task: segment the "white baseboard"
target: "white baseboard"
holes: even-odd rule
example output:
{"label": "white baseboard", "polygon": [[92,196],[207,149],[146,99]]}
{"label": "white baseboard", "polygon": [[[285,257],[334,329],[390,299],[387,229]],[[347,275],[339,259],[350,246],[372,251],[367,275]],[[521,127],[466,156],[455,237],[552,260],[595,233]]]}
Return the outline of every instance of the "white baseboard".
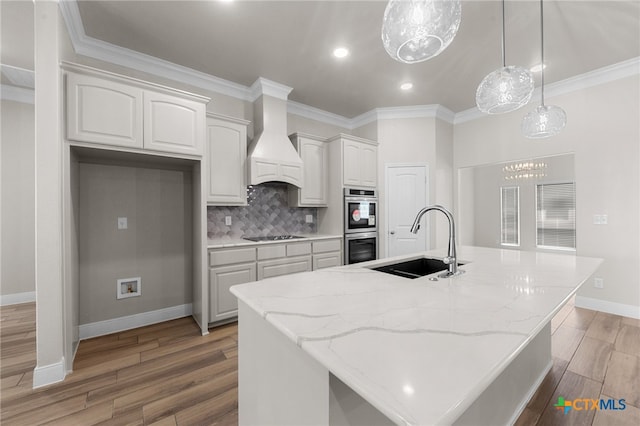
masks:
{"label": "white baseboard", "polygon": [[640,306],[624,304],[581,296],[575,296],[575,306],[577,307],[589,309],[603,312],[628,317],[638,319],[640,319]]}
{"label": "white baseboard", "polygon": [[27,292],[19,293],[4,295],[0,295],[0,306],[4,306],[24,303],[35,302],[36,300],[36,292],[34,291],[32,292]]}
{"label": "white baseboard", "polygon": [[58,363],[41,366],[35,366],[33,374],[33,389],[63,381],[66,375],[64,356]]}
{"label": "white baseboard", "polygon": [[158,310],[127,316],[81,325],[79,327],[79,339],[81,340],[113,333],[153,324],[192,315],[192,304],[185,304]]}

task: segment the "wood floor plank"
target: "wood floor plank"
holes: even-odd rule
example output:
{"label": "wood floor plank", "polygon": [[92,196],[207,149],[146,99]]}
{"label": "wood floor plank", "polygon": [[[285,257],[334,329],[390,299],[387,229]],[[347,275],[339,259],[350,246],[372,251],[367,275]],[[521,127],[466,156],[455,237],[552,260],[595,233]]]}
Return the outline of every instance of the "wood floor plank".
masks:
{"label": "wood floor plank", "polygon": [[612,344],[615,342],[621,321],[621,317],[616,315],[609,314],[601,312],[598,312],[589,326],[585,335],[585,336],[604,341]]}
{"label": "wood floor plank", "polygon": [[149,426],[177,426],[176,417],[173,415],[166,417],[159,420],[155,422],[150,424]]}
{"label": "wood floor plank", "polygon": [[640,327],[640,319],[631,318],[627,317],[622,317],[621,324],[624,325],[632,326],[636,327]]}
{"label": "wood floor plank", "polygon": [[[211,425],[215,424],[229,414],[237,411],[238,403],[238,395],[237,388],[233,388],[212,398],[206,400],[180,411],[176,415],[177,423],[181,426],[188,426]],[[237,415],[235,419],[237,425]]]}
{"label": "wood floor plank", "polygon": [[597,311],[590,310],[582,308],[574,307],[574,309],[567,317],[563,323],[565,325],[582,330],[587,330],[592,321],[597,313]]}
{"label": "wood floor plank", "polygon": [[161,399],[152,402],[143,406],[144,423],[151,423],[163,417],[177,413],[200,402],[207,400],[231,389],[237,388],[237,372],[233,371],[217,377],[204,383],[189,387],[179,392]]}
{"label": "wood floor plank", "polygon": [[193,371],[187,374],[178,375],[167,379],[160,377],[154,381],[145,381],[145,386],[134,389],[130,388],[120,393],[113,401],[114,405],[114,409],[116,413],[129,410],[133,408],[176,395],[185,390],[203,383],[210,383],[219,377],[231,373],[237,374],[237,361],[233,360],[227,360],[223,358],[223,360]]}
{"label": "wood floor plank", "polygon": [[12,376],[8,376],[4,378],[0,379],[0,389],[4,389],[17,386],[20,381],[24,375],[24,373],[20,373]]}
{"label": "wood floor plank", "polygon": [[115,349],[138,343],[136,336],[122,339],[118,339],[116,335],[110,335],[106,336],[102,336],[91,339],[80,341],[76,356],[76,360],[91,356],[98,352]]}
{"label": "wood floor plank", "polygon": [[581,375],[592,379],[602,383],[604,379],[606,370],[613,347],[611,343],[585,336],[582,340],[569,365],[568,370]]}
{"label": "wood floor plank", "polygon": [[615,399],[625,399],[627,403],[640,408],[640,358],[613,350],[605,378],[602,393],[609,395]]}
{"label": "wood floor plank", "polygon": [[552,356],[566,361],[570,361],[581,341],[585,333],[585,331],[568,326],[564,323],[552,334]]}
{"label": "wood floor plank", "polygon": [[74,362],[74,370],[80,370],[84,368],[92,366],[125,357],[132,354],[141,354],[141,353],[158,347],[158,341],[150,341],[152,342],[138,343],[117,348],[98,352],[93,354],[93,356],[85,356]]}
{"label": "wood floor plank", "polygon": [[8,424],[14,426],[24,425],[31,426],[58,419],[65,416],[78,412],[84,408],[85,395],[79,395],[68,399],[52,403],[48,405],[39,407],[37,410],[31,410],[12,416],[4,414],[4,406],[2,419],[4,424]]}
{"label": "wood floor plank", "polygon": [[112,418],[112,402],[109,401],[101,404],[78,411],[72,414],[55,419],[42,424],[44,425],[54,426],[65,425],[92,425]]}
{"label": "wood floor plank", "polygon": [[119,414],[114,414],[111,419],[106,420],[96,423],[96,426],[143,426],[144,424],[142,411],[141,407]]}
{"label": "wood floor plank", "polygon": [[65,381],[70,381],[83,380],[89,377],[95,377],[105,373],[117,371],[118,373],[123,369],[140,364],[140,353],[135,353],[125,357],[121,357],[85,368],[75,370],[65,377]]}
{"label": "wood floor plank", "polygon": [[551,322],[551,332],[553,333],[564,321],[567,317],[573,310],[573,306],[569,304],[565,304],[558,312],[553,318]]}
{"label": "wood floor plank", "polygon": [[216,351],[233,348],[237,346],[237,342],[232,339],[227,337],[220,339],[216,335],[210,334],[206,336],[200,336],[195,339],[182,340],[181,342],[170,345],[165,345],[156,347],[141,353],[141,361],[143,362],[155,359],[167,355],[189,349],[194,349],[206,345],[208,351]]}
{"label": "wood floor plank", "polygon": [[622,352],[631,355],[640,356],[640,327],[631,326],[631,325],[622,324],[622,325],[616,339],[615,344],[615,351]]}
{"label": "wood floor plank", "polygon": [[581,398],[598,399],[602,387],[601,383],[574,373],[570,371],[566,371],[551,399],[544,410],[537,424],[539,426],[576,425],[590,425],[596,412],[588,410],[571,410],[567,413],[554,407],[560,396],[567,400],[572,400]]}
{"label": "wood floor plank", "polygon": [[[187,324],[193,324],[194,322],[193,318],[189,317],[184,317],[173,320],[158,323],[138,328],[117,333],[119,339],[126,338],[133,336],[140,337],[150,333],[156,333],[159,331],[181,326]],[[171,330],[167,333],[170,334]]]}

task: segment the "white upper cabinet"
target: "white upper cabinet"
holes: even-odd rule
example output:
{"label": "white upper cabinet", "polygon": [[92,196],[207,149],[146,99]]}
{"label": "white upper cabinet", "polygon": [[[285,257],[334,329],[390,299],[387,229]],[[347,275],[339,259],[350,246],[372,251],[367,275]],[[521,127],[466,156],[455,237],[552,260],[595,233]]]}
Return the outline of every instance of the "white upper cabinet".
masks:
{"label": "white upper cabinet", "polygon": [[328,178],[328,146],[325,139],[310,135],[298,133],[290,135],[291,141],[302,159],[304,167],[303,166],[304,183],[302,188],[290,188],[290,205],[297,206],[308,206],[323,207],[327,205]]}
{"label": "white upper cabinet", "polygon": [[69,140],[83,141],[135,148],[143,148],[143,130],[142,126],[143,114],[143,90],[135,87],[90,76],[69,73],[67,77],[67,135]]}
{"label": "white upper cabinet", "polygon": [[377,187],[377,146],[376,142],[348,135],[340,135],[330,139],[332,144],[338,144],[339,149],[341,149],[343,186],[364,187]]}
{"label": "white upper cabinet", "polygon": [[161,93],[144,91],[144,149],[189,154],[201,155],[204,140],[205,116],[205,104]]}
{"label": "white upper cabinet", "polygon": [[205,136],[205,119],[207,98],[80,65],[66,63],[62,66],[66,69],[67,139],[71,141],[95,143],[119,147],[198,156],[202,155]]}
{"label": "white upper cabinet", "polygon": [[247,131],[248,121],[213,114],[207,115],[206,152],[208,175],[207,203],[217,205],[247,205],[245,174],[247,151]]}

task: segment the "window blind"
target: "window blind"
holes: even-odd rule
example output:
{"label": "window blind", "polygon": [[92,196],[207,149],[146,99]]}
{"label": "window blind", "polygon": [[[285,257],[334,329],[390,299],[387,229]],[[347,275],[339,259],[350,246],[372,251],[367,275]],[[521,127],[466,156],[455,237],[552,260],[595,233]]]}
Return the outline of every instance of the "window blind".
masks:
{"label": "window blind", "polygon": [[501,244],[504,245],[518,246],[520,242],[519,239],[519,187],[501,187]]}
{"label": "window blind", "polygon": [[538,184],[536,187],[536,208],[537,212],[536,216],[537,230],[537,246],[544,248],[567,249],[576,249],[575,200],[575,183],[559,183],[557,184]]}

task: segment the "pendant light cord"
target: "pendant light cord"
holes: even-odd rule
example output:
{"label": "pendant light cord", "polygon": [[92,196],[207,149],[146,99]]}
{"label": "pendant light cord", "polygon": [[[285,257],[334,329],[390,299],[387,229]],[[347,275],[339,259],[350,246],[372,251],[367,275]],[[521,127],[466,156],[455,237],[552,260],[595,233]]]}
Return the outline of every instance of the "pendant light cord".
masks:
{"label": "pendant light cord", "polygon": [[543,20],[544,22],[543,13],[543,0],[540,0],[540,14],[541,36],[541,105],[544,106],[544,27]]}
{"label": "pendant light cord", "polygon": [[506,57],[505,53],[506,49],[505,40],[505,0],[502,0],[502,56],[503,68],[506,67],[506,61],[505,57]]}

